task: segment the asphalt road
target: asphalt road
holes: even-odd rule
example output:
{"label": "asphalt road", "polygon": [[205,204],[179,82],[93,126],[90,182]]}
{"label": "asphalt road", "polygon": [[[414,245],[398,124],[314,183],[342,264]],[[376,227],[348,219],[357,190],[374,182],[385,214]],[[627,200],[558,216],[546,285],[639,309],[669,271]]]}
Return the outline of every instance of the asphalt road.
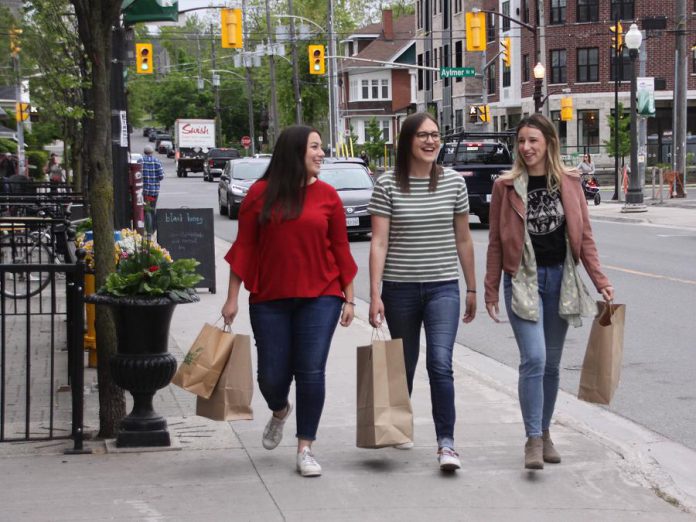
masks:
{"label": "asphalt road", "polygon": [[[609,409],[691,448],[696,450],[696,359],[694,355],[696,291],[696,233],[692,231],[638,224],[594,221],[593,226],[603,266],[616,289],[617,302],[627,303],[627,322],[625,330],[625,349],[621,384]],[[458,342],[514,368],[518,363],[518,353],[509,324],[496,324],[488,318],[482,300],[483,281],[488,231],[477,224],[471,224],[475,247],[478,286],[480,290],[478,315],[475,322],[459,327]],[[176,178],[173,160],[159,156],[165,166],[166,178],[162,186],[159,208],[173,208],[184,206],[195,208],[213,207],[215,211],[215,234],[226,241],[234,241],[237,228],[236,222],[218,214],[217,183],[202,182],[202,174],[191,175],[187,178]],[[589,320],[583,327],[569,330],[562,364],[561,385],[566,391],[577,393],[579,373],[589,331]],[[357,296],[365,301],[369,299],[368,265],[369,240],[356,240],[350,244],[359,269],[355,283]],[[133,151],[141,151],[146,139],[134,135]],[[224,282],[218,282],[218,291],[225,291]]]}

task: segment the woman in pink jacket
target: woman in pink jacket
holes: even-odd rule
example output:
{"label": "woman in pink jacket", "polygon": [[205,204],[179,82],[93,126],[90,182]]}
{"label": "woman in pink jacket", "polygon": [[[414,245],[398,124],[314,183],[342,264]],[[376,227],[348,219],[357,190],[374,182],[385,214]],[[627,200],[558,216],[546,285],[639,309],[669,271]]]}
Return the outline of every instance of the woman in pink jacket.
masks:
{"label": "woman in pink jacket", "polygon": [[527,439],[525,447],[525,469],[543,469],[544,463],[559,463],[561,459],[550,438],[549,429],[558,391],[560,361],[568,325],[581,326],[580,316],[592,316],[597,310],[578,273],[577,264],[581,261],[595,287],[607,301],[613,300],[614,290],[601,268],[590,224],[587,206],[577,171],[569,171],[562,165],[558,135],[552,123],[539,113],[522,119],[517,128],[517,155],[512,169],[495,181],[490,211],[490,226],[485,283],[485,301],[487,310],[492,319],[498,323],[500,279],[503,273],[504,302],[520,353],[518,392]]}

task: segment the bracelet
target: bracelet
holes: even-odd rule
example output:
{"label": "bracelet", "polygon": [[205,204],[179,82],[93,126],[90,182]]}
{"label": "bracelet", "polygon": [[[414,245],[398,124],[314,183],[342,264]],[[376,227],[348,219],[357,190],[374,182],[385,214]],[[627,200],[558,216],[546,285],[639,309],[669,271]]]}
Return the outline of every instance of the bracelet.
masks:
{"label": "bracelet", "polygon": [[475,294],[477,293],[476,290],[467,289],[466,292],[467,293],[471,293]]}
{"label": "bracelet", "polygon": [[349,301],[345,300],[347,301],[344,301],[344,304],[348,304],[354,306],[356,306],[355,302]]}

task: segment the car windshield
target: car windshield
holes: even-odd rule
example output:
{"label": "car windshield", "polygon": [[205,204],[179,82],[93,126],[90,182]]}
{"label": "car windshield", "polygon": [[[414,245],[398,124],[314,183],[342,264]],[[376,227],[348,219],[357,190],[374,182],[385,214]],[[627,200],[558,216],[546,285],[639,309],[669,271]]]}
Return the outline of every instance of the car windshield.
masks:
{"label": "car windshield", "polygon": [[248,163],[244,162],[234,165],[232,172],[232,178],[243,180],[254,180],[260,178],[266,170],[268,166],[268,162],[260,162]]}
{"label": "car windshield", "polygon": [[497,164],[507,164],[512,161],[504,146],[494,143],[481,143],[461,142],[456,152],[456,156],[455,163],[462,163]]}
{"label": "car windshield", "polygon": [[334,168],[330,165],[322,165],[320,172],[319,178],[332,186],[337,190],[368,190],[373,188],[372,180],[364,168],[359,167],[351,168]]}

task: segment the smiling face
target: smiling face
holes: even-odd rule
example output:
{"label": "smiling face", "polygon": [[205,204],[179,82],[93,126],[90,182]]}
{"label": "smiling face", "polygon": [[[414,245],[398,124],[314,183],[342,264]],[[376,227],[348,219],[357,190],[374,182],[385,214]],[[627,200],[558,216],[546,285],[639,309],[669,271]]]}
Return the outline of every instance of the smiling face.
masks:
{"label": "smiling face", "polygon": [[323,159],[325,154],[321,147],[322,143],[321,138],[317,132],[311,132],[308,137],[305,159],[305,166],[308,178],[317,177],[319,173]]}
{"label": "smiling face", "polygon": [[529,126],[525,126],[519,130],[517,137],[517,148],[519,154],[526,166],[529,175],[544,175],[546,172],[547,148],[547,143],[543,134],[539,129]]}
{"label": "smiling face", "polygon": [[[440,146],[439,129],[436,123],[428,118],[422,122],[414,136],[411,148],[412,160],[421,163],[428,163],[432,164],[436,161]],[[433,136],[437,136],[436,140]]]}

